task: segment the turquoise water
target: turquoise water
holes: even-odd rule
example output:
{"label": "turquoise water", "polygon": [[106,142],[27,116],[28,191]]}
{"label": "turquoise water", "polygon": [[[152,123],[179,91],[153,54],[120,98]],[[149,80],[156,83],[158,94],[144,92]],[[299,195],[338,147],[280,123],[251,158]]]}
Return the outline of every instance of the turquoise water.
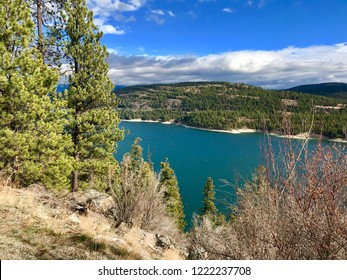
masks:
{"label": "turquoise water", "polygon": [[130,134],[126,135],[124,140],[119,143],[116,158],[120,160],[125,152],[129,151],[133,142],[136,137],[142,138],[141,145],[144,150],[143,155],[146,160],[149,148],[152,162],[156,171],[159,171],[161,162],[167,157],[176,174],[178,181],[188,223],[190,222],[193,212],[197,213],[202,206],[202,192],[208,176],[213,178],[216,188],[216,195],[218,207],[221,211],[227,211],[227,204],[235,201],[234,188],[225,182],[225,180],[233,185],[235,182],[235,177],[239,177],[241,182],[244,179],[250,178],[255,169],[260,163],[262,158],[261,154],[262,146],[264,142],[264,135],[260,133],[244,134],[231,134],[198,130],[175,125],[166,125],[158,123],[148,123],[122,122],[119,126],[130,130]]}
{"label": "turquoise water", "polygon": [[[151,160],[154,164],[154,169],[158,172],[160,168],[160,163],[167,157],[176,174],[185,209],[186,219],[189,224],[194,213],[198,213],[202,206],[203,189],[208,176],[213,178],[216,189],[216,204],[220,211],[227,213],[230,206],[236,200],[234,189],[235,184],[242,186],[244,180],[250,179],[257,166],[264,161],[264,144],[267,137],[262,133],[234,134],[206,131],[175,125],[167,125],[158,123],[128,122],[121,122],[120,126],[131,131],[120,143],[115,157],[120,161],[123,155],[130,150],[135,138],[142,138],[141,145],[144,149],[143,154],[146,160],[149,148]],[[283,142],[283,138],[271,137],[271,141],[276,155],[282,158],[283,154],[278,149]],[[294,148],[300,149],[302,140],[292,140]],[[312,140],[308,142],[310,151],[316,146],[317,140]],[[330,145],[330,141],[324,144]]]}

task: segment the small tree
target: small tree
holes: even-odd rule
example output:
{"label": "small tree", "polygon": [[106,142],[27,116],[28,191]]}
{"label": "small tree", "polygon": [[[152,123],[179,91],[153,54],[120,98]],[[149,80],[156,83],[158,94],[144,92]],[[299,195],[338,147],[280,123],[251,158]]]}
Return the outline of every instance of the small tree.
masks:
{"label": "small tree", "polygon": [[226,218],[225,217],[222,213],[220,213],[215,205],[215,187],[213,181],[211,177],[208,177],[203,193],[203,207],[201,210],[202,213],[201,216],[211,220],[211,221],[215,226],[220,225],[224,223]]}
{"label": "small tree", "polygon": [[215,199],[215,194],[213,181],[211,177],[208,177],[206,184],[204,188],[203,195],[203,202],[202,215],[205,215],[211,217],[216,215],[217,213],[217,209],[214,203]]}
{"label": "small tree", "polygon": [[107,186],[106,182],[110,169],[117,169],[118,165],[113,155],[116,151],[116,142],[123,139],[123,131],[117,127],[120,121],[116,108],[119,101],[112,91],[114,86],[108,76],[108,65],[106,61],[108,54],[105,47],[100,44],[101,34],[93,23],[93,14],[86,6],[86,0],[77,0],[75,1],[66,1],[65,6],[66,34],[65,51],[66,59],[70,62],[71,74],[69,78],[69,87],[67,91],[67,99],[70,115],[67,130],[73,141],[73,156],[76,162],[72,177],[72,191],[78,191],[79,185],[83,187],[90,186],[103,189]]}
{"label": "small tree", "polygon": [[67,175],[72,171],[72,160],[66,153],[69,149],[70,144],[69,137],[62,135],[64,123],[64,111],[60,108],[64,105],[56,100],[55,91],[58,80],[58,73],[45,65],[41,56],[37,49],[29,48],[34,36],[34,25],[30,18],[29,10],[24,0],[4,0],[0,6],[0,113],[0,167],[12,181],[19,182],[24,186],[34,183],[41,183],[49,187],[61,188],[67,185]]}
{"label": "small tree", "polygon": [[160,182],[160,186],[163,191],[164,189],[164,201],[166,205],[166,209],[170,216],[174,218],[179,229],[183,230],[186,224],[184,219],[185,217],[184,208],[179,190],[177,179],[173,170],[170,166],[170,163],[167,161],[161,163]]}

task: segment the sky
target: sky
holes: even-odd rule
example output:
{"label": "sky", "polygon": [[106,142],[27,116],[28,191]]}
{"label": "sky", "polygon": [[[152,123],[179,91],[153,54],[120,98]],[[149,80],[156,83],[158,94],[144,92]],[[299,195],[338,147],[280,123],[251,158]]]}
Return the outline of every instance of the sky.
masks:
{"label": "sky", "polygon": [[106,45],[110,55],[108,60],[110,67],[109,76],[116,85],[126,85],[179,82],[188,81],[217,81],[240,82],[267,88],[282,89],[304,84],[327,82],[347,82],[347,0],[169,0],[165,1],[153,0],[87,0],[87,4],[94,14],[94,22],[103,33],[102,44]]}

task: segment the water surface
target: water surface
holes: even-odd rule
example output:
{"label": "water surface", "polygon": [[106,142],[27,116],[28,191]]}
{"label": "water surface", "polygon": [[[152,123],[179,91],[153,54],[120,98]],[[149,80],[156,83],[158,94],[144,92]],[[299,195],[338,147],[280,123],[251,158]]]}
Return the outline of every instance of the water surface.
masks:
{"label": "water surface", "polygon": [[120,160],[125,152],[129,151],[133,142],[136,137],[142,138],[141,145],[144,149],[143,154],[146,160],[148,156],[148,149],[150,152],[150,157],[156,171],[159,171],[161,162],[167,158],[175,172],[179,183],[180,190],[186,213],[187,221],[190,221],[193,213],[198,212],[202,205],[202,191],[209,176],[213,178],[216,188],[216,195],[218,202],[218,207],[223,211],[226,207],[225,202],[234,202],[235,198],[233,188],[224,182],[226,181],[235,184],[235,177],[250,178],[255,169],[261,161],[261,152],[264,141],[264,135],[260,133],[242,134],[232,134],[206,131],[175,125],[168,125],[157,123],[127,122],[123,122],[119,125],[130,131],[123,141],[119,143],[116,158]]}

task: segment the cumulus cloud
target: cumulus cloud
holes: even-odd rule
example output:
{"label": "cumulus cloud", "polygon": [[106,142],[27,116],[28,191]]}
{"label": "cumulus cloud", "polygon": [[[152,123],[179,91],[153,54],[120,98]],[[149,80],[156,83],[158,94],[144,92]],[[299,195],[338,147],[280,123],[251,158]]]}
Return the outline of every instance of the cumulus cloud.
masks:
{"label": "cumulus cloud", "polygon": [[110,68],[109,75],[113,82],[124,85],[177,82],[188,81],[205,81],[212,80],[236,82],[240,82],[272,88],[286,88],[301,84],[332,81],[347,82],[347,43],[330,46],[312,46],[305,48],[290,47],[276,51],[248,50],[201,56],[125,56],[115,53],[111,53],[109,59]]}
{"label": "cumulus cloud", "polygon": [[107,24],[105,24],[105,20],[101,18],[95,18],[94,20],[94,24],[105,34],[110,34],[121,35],[125,34],[124,30],[121,29],[117,27]]}
{"label": "cumulus cloud", "polygon": [[126,1],[114,0],[87,0],[87,4],[89,8],[93,11],[95,17],[96,16],[104,17],[108,18],[111,15],[116,12],[126,12],[135,11],[139,9],[145,5],[147,1],[145,0],[130,0]]}
{"label": "cumulus cloud", "polygon": [[119,13],[126,12],[136,11],[142,7],[146,4],[147,0],[130,0],[126,1],[114,0],[87,0],[87,4],[88,8],[92,10],[94,15],[94,22],[98,28],[106,34],[110,34],[121,35],[125,34],[125,31],[115,26],[109,24],[105,24],[110,18],[113,14],[118,14],[118,20],[125,22],[135,21],[134,17],[127,18],[125,17],[119,16]]}
{"label": "cumulus cloud", "polygon": [[118,54],[118,50],[113,48],[107,48],[107,51],[110,55],[111,53],[114,54]]}

